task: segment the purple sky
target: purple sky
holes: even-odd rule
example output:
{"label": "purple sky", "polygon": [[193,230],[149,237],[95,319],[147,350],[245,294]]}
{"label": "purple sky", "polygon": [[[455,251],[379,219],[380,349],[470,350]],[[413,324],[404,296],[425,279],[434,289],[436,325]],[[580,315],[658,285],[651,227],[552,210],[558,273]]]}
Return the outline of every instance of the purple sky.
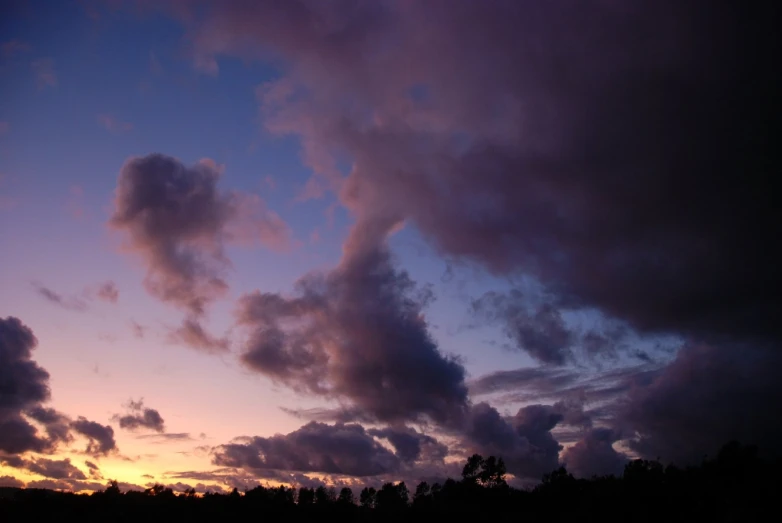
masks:
{"label": "purple sky", "polygon": [[141,488],[152,482],[217,489],[267,482],[361,484],[456,477],[467,454],[503,455],[516,484],[532,483],[562,463],[578,476],[620,472],[627,459],[642,457],[687,464],[734,438],[775,453],[782,429],[772,406],[780,402],[780,259],[774,247],[782,220],[770,186],[779,161],[771,139],[778,121],[774,5],[726,6],[716,2],[490,1],[62,1],[3,1],[0,19],[0,483],[84,490],[101,488],[110,477]]}

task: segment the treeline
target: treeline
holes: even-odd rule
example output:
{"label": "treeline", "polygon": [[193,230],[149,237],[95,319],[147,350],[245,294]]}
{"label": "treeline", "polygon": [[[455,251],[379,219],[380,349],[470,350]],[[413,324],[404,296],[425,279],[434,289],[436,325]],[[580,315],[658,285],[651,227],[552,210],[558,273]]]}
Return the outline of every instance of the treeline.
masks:
{"label": "treeline", "polygon": [[388,483],[377,489],[366,487],[356,497],[351,489],[267,487],[260,486],[244,492],[198,495],[192,490],[177,494],[159,484],[143,492],[131,491],[122,494],[114,481],[104,491],[83,495],[34,489],[14,489],[13,495],[0,499],[0,521],[45,521],[63,518],[79,522],[228,521],[233,518],[249,521],[307,522],[312,521],[463,521],[578,521],[583,520],[618,521],[700,521],[737,522],[767,520],[774,512],[772,502],[779,489],[780,460],[773,462],[760,460],[756,448],[729,443],[712,459],[705,459],[700,466],[682,468],[653,461],[637,460],[627,464],[621,477],[610,476],[576,479],[563,468],[544,476],[540,484],[529,490],[512,488],[507,484],[505,466],[501,459],[471,456],[466,463],[460,480],[449,479],[442,484],[421,483],[411,490],[403,483]]}

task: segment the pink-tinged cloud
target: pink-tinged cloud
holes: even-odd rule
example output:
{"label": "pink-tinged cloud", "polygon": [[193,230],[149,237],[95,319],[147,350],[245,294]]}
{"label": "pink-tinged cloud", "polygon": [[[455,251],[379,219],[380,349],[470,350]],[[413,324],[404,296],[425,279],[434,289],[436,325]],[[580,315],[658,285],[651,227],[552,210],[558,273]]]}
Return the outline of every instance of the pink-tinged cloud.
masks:
{"label": "pink-tinged cloud", "polygon": [[384,244],[370,248],[346,252],[340,265],[328,273],[310,273],[298,282],[293,296],[257,292],[246,295],[240,300],[237,316],[239,323],[250,331],[241,359],[249,368],[300,391],[330,397],[351,404],[366,418],[390,422],[427,419],[451,424],[462,417],[466,409],[467,393],[462,365],[441,352],[429,333],[422,311],[431,297],[426,288],[419,288],[404,271],[398,270]]}
{"label": "pink-tinged cloud", "polygon": [[95,296],[99,299],[106,302],[110,303],[115,304],[119,301],[119,290],[114,282],[109,281],[103,283],[99,285],[95,291]]}
{"label": "pink-tinged cloud", "polygon": [[44,58],[33,61],[31,65],[39,90],[49,87],[56,87],[58,84],[58,77],[55,69],[53,60],[50,58]]}
{"label": "pink-tinged cloud", "polygon": [[104,128],[113,133],[121,133],[131,131],[134,127],[132,123],[123,121],[108,113],[104,113],[97,116],[97,122]]}
{"label": "pink-tinged cloud", "polygon": [[111,227],[125,235],[128,249],[137,255],[146,265],[145,287],[155,297],[179,307],[194,316],[203,315],[210,303],[224,296],[228,287],[224,277],[231,264],[224,251],[225,244],[232,241],[253,241],[276,248],[284,247],[289,241],[289,230],[277,215],[267,210],[259,198],[242,193],[221,191],[216,187],[222,171],[212,160],[203,160],[189,168],[172,157],[154,154],[128,160],[122,168],[119,176]]}
{"label": "pink-tinged cloud", "polygon": [[22,41],[18,40],[11,40],[0,45],[0,53],[2,53],[3,57],[7,59],[12,58],[21,54],[28,52],[32,49],[30,45]]}
{"label": "pink-tinged cloud", "polygon": [[0,121],[0,136],[8,134],[10,130],[10,123],[6,121]]}

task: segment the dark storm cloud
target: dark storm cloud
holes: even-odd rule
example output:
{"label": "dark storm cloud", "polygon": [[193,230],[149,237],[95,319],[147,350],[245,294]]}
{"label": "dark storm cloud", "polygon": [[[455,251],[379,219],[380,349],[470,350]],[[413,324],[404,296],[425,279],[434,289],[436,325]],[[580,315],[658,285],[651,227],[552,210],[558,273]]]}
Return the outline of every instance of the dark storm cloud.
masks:
{"label": "dark storm cloud", "polygon": [[448,452],[448,448],[429,435],[421,433],[410,427],[401,426],[399,427],[389,427],[382,429],[371,429],[366,432],[373,436],[387,439],[395,449],[397,455],[402,462],[410,463],[420,460],[433,461],[442,461]]}
{"label": "dark storm cloud", "polygon": [[164,420],[160,414],[156,409],[148,408],[143,405],[143,399],[136,401],[130,401],[128,405],[128,412],[123,415],[115,415],[113,419],[118,421],[120,428],[133,431],[140,429],[149,429],[161,433],[165,431]]}
{"label": "dark storm cloud", "polygon": [[225,242],[232,240],[255,240],[277,247],[285,246],[288,236],[287,227],[275,214],[265,209],[260,201],[249,195],[222,192],[216,187],[222,171],[212,160],[203,160],[189,168],[174,158],[158,154],[129,159],[121,169],[116,193],[114,213],[110,220],[111,226],[128,234],[129,247],[143,258],[147,266],[145,286],[150,293],[163,301],[174,304],[195,316],[203,314],[208,304],[225,294],[227,286],[223,275],[230,264],[224,253]]}
{"label": "dark storm cloud", "polygon": [[82,312],[86,311],[88,307],[86,301],[80,297],[74,296],[66,297],[44,286],[37,282],[32,282],[32,285],[38,294],[49,302],[65,309]]}
{"label": "dark storm cloud", "polygon": [[105,455],[117,449],[114,438],[114,430],[109,426],[105,426],[80,416],[71,426],[74,431],[88,439],[88,444],[86,450],[87,454],[98,455]]}
{"label": "dark storm cloud", "polygon": [[360,424],[344,424],[328,425],[315,422],[311,422],[286,435],[277,435],[267,438],[259,437],[249,438],[246,442],[221,445],[215,449],[214,463],[219,466],[241,468],[251,471],[270,469],[287,471],[316,472],[354,476],[370,476],[396,471],[400,465],[399,458],[376,441]]}
{"label": "dark storm cloud", "polygon": [[587,4],[576,1],[546,3],[516,2],[332,3],[216,4],[189,19],[198,62],[214,64],[219,53],[261,57],[271,49],[287,60],[286,76],[260,90],[267,125],[272,131],[300,135],[309,165],[327,177],[336,154],[346,154],[355,162],[341,196],[351,209],[364,216],[393,215],[411,220],[443,253],[477,260],[495,272],[525,271],[538,277],[567,303],[594,305],[644,330],[732,336],[778,336],[779,258],[754,239],[778,237],[780,212],[771,197],[769,173],[775,172],[778,160],[768,138],[777,124],[779,81],[774,74],[774,3],[727,4],[663,1]]}
{"label": "dark storm cloud", "polygon": [[22,415],[25,410],[36,407],[50,398],[49,373],[32,360],[32,352],[37,344],[37,340],[30,329],[15,317],[0,318],[0,450],[12,454],[33,451],[43,452],[51,446]]}
{"label": "dark storm cloud", "polygon": [[[542,362],[558,364],[570,360],[573,343],[559,311],[593,308],[643,334],[671,334],[705,342],[712,349],[687,349],[665,370],[594,391],[609,397],[629,390],[635,415],[616,411],[617,421],[639,430],[635,449],[685,455],[716,438],[738,433],[747,442],[763,441],[779,427],[768,411],[782,386],[775,354],[782,339],[780,253],[772,247],[782,221],[771,182],[780,165],[772,135],[779,135],[779,79],[774,66],[778,40],[776,2],[727,3],[662,1],[612,2],[434,2],[346,2],[216,3],[186,19],[196,64],[216,74],[221,53],[250,58],[277,54],[285,76],[258,89],[265,124],[270,131],[300,137],[306,163],[317,171],[308,196],[333,188],[358,221],[350,239],[363,246],[376,244],[403,220],[416,225],[426,239],[450,259],[476,262],[497,275],[528,275],[539,281],[553,300],[508,322],[517,342]],[[343,361],[298,331],[292,334],[278,320],[331,314],[333,292],[313,292],[291,299],[263,299],[244,362],[277,380],[316,392],[336,393],[362,403],[358,388],[340,386]],[[538,448],[487,405],[471,411],[475,439],[488,448],[508,448],[519,470],[554,464],[555,446],[549,439],[553,418],[540,414],[548,430],[530,433]],[[438,386],[400,403],[409,413],[425,412]],[[393,418],[381,402],[370,393],[365,406]],[[353,162],[345,179],[336,167],[345,157]],[[610,345],[611,338],[595,337],[593,352]],[[721,390],[708,372],[720,373],[728,386]],[[367,373],[373,383],[361,392],[378,390],[378,374]],[[364,331],[376,324],[358,310]],[[743,343],[770,344],[771,349],[749,348]],[[698,379],[689,384],[683,369],[690,369]],[[673,390],[689,394],[679,405]],[[477,434],[481,426],[497,440]],[[726,405],[727,416],[713,405]]]}
{"label": "dark storm cloud", "polygon": [[634,434],[629,441],[630,447],[641,456],[651,459],[659,458],[681,464],[696,463],[706,454],[713,456],[725,442],[732,440],[757,444],[763,453],[779,455],[778,443],[782,437],[782,422],[774,406],[782,404],[782,387],[779,381],[779,370],[782,365],[782,356],[778,351],[752,345],[718,345],[690,344],[680,351],[675,360],[663,370],[648,379],[635,381],[626,399],[620,402],[614,413],[617,429]]}
{"label": "dark storm cloud", "polygon": [[340,266],[325,274],[310,274],[299,280],[293,297],[258,292],[242,297],[237,314],[239,323],[251,329],[242,359],[248,367],[299,390],[345,400],[366,416],[382,421],[399,421],[425,417],[442,422],[460,417],[466,407],[467,396],[463,367],[456,361],[443,355],[429,334],[417,288],[406,272],[397,269],[384,245],[352,250],[349,244]]}
{"label": "dark storm cloud", "polygon": [[544,474],[557,468],[559,451],[563,448],[554,438],[551,432],[563,419],[563,415],[550,406],[533,405],[520,409],[514,417],[508,420],[502,417],[497,410],[486,403],[478,403],[472,408],[464,429],[465,439],[464,446],[471,452],[477,452],[486,455],[502,456],[507,466],[508,471],[518,477],[538,479]]}
{"label": "dark storm cloud", "polygon": [[563,463],[574,476],[589,478],[595,475],[599,476],[610,475],[620,476],[629,458],[613,449],[612,444],[620,438],[620,434],[609,428],[594,428],[587,432],[584,437],[563,452],[562,457]]}

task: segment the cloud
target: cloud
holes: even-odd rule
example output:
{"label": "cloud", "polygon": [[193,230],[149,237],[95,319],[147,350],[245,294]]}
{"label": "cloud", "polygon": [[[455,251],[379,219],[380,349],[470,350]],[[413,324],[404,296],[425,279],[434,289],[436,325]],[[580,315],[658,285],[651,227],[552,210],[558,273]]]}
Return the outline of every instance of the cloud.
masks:
{"label": "cloud", "polygon": [[550,367],[528,367],[511,370],[498,371],[476,378],[468,383],[471,396],[477,396],[510,390],[528,388],[537,392],[542,391],[554,392],[574,383],[578,380],[581,374],[575,370]]}
{"label": "cloud", "polygon": [[518,290],[513,290],[508,293],[488,292],[471,303],[472,313],[481,320],[481,324],[492,323],[500,323],[503,327],[504,332],[518,350],[522,350],[541,363],[552,365],[560,365],[597,358],[614,358],[619,348],[628,349],[626,339],[630,333],[627,327],[616,321],[610,322],[604,319],[593,319],[589,327],[578,326],[566,321],[562,312],[573,312],[566,309],[558,308],[550,301],[533,296],[528,296]]}
{"label": "cloud", "polygon": [[509,472],[519,477],[537,479],[557,468],[559,461],[559,453],[562,447],[554,438],[551,431],[564,420],[564,415],[555,407],[547,405],[531,405],[519,409],[516,415],[509,420],[502,417],[494,407],[482,402],[474,405],[467,420],[464,432],[465,439],[464,445],[472,452],[503,457]]}
{"label": "cloud", "polygon": [[22,415],[25,410],[36,407],[50,398],[49,373],[32,360],[32,352],[38,343],[32,330],[15,317],[0,318],[0,388],[0,451],[15,454],[31,451],[44,452],[52,445],[39,435],[37,429],[26,420]]}
{"label": "cloud", "polygon": [[31,63],[31,67],[35,75],[37,85],[39,90],[49,87],[56,87],[58,84],[58,77],[55,70],[53,60],[50,58],[43,58],[34,61]]}
{"label": "cloud", "polygon": [[66,297],[44,286],[37,282],[32,282],[32,285],[39,295],[51,303],[59,306],[67,310],[82,312],[86,311],[88,307],[86,301],[80,297],[74,296]]}
{"label": "cloud", "polygon": [[298,281],[295,296],[255,292],[241,297],[237,313],[238,322],[250,330],[241,360],[250,368],[301,391],[346,400],[366,415],[381,421],[399,421],[425,417],[442,422],[460,417],[466,407],[467,395],[463,368],[457,361],[442,354],[430,335],[423,314],[420,290],[405,272],[396,269],[386,247],[381,246],[345,256],[338,267],[326,274],[312,273]]}
{"label": "cloud", "polygon": [[133,129],[133,124],[129,122],[124,122],[109,114],[104,113],[97,116],[97,122],[103,127],[112,133],[118,134],[119,133],[127,132]]}
{"label": "cloud", "polygon": [[84,461],[85,465],[88,469],[90,478],[95,479],[103,479],[103,477],[98,466],[94,463],[90,461]]}
{"label": "cloud", "polygon": [[116,304],[119,299],[119,290],[114,282],[108,281],[99,285],[95,293],[96,297],[101,300],[105,301],[109,303]]}
{"label": "cloud", "polygon": [[116,415],[112,418],[118,422],[121,428],[132,431],[140,429],[149,429],[161,433],[165,431],[164,420],[157,410],[144,407],[142,398],[136,402],[131,400],[128,405],[128,412],[124,415]]}
{"label": "cloud", "polygon": [[162,433],[158,434],[146,434],[137,436],[136,438],[142,440],[155,444],[162,444],[174,442],[189,441],[194,441],[194,438],[188,433]]}
{"label": "cloud", "polygon": [[[777,134],[779,81],[771,67],[778,36],[768,5],[725,4],[714,7],[706,21],[697,5],[679,2],[600,3],[450,2],[309,3],[294,1],[278,5],[258,2],[242,8],[218,2],[187,22],[196,62],[216,73],[221,55],[255,58],[279,57],[285,77],[257,89],[264,123],[271,132],[299,137],[305,161],[316,173],[310,196],[332,189],[357,220],[346,253],[382,242],[393,223],[414,226],[439,253],[457,262],[476,263],[497,276],[525,276],[539,281],[551,300],[511,317],[499,315],[522,348],[544,363],[572,362],[573,339],[560,311],[592,309],[642,335],[673,335],[712,349],[685,349],[668,368],[636,375],[612,386],[587,385],[591,392],[608,398],[629,390],[636,415],[608,409],[604,414],[639,430],[635,449],[682,456],[718,437],[736,433],[753,443],[777,433],[768,416],[768,401],[758,400],[761,383],[768,397],[776,397],[781,382],[776,357],[782,336],[779,319],[780,255],[768,245],[780,235],[780,208],[773,199],[768,174],[779,171],[779,157],[767,137]],[[305,332],[279,324],[282,317],[298,321],[331,314],[333,290],[288,297],[264,295],[244,362],[277,380],[319,393],[339,393],[334,348],[311,344]],[[520,469],[530,441],[488,407],[474,407],[470,416],[510,449]],[[558,422],[551,429],[533,434],[543,447],[529,463],[551,466],[554,446],[546,435]],[[735,395],[721,396],[706,368],[723,375]],[[735,415],[720,416],[700,398],[716,399]],[[686,368],[698,377],[697,388],[688,385]],[[690,394],[679,405],[674,401],[676,389]],[[310,305],[310,297],[329,303],[329,308]],[[347,178],[336,166],[351,162]],[[591,339],[597,351],[607,340]],[[328,289],[327,276],[317,283]],[[737,420],[750,419],[743,430]]]}
{"label": "cloud", "polygon": [[170,341],[188,346],[207,353],[222,353],[230,350],[230,341],[227,337],[218,338],[207,332],[203,327],[200,321],[192,317],[189,317],[184,319],[181,325],[169,334]]}
{"label": "cloud", "polygon": [[670,365],[646,379],[635,381],[626,398],[620,399],[614,413],[616,430],[632,434],[629,440],[630,448],[647,459],[660,459],[681,464],[699,463],[704,455],[714,456],[725,442],[733,440],[757,444],[762,451],[772,455],[779,455],[778,442],[782,436],[782,423],[770,407],[782,403],[782,391],[778,371],[782,362],[782,356],[776,346],[687,344]]}
{"label": "cloud", "polygon": [[613,443],[620,439],[620,434],[608,428],[593,428],[583,438],[564,451],[562,455],[562,460],[568,471],[577,477],[589,478],[596,475],[600,476],[609,475],[620,476],[628,459],[625,455],[616,451],[613,447]]}
{"label": "cloud", "polygon": [[5,121],[0,121],[0,136],[7,135],[10,130],[11,127],[9,122]]}
{"label": "cloud", "polygon": [[[233,239],[230,229],[235,222],[248,222],[256,226],[259,231],[256,240],[278,245],[287,242],[288,229],[279,227],[278,218],[247,204],[247,198],[240,193],[223,193],[218,190],[217,183],[222,171],[212,160],[203,160],[189,168],[174,158],[157,154],[132,158],[125,163],[120,172],[112,217],[110,223],[113,228],[125,233],[129,241],[129,247],[144,260],[147,270],[144,285],[152,295],[163,301],[177,306],[195,316],[202,315],[210,303],[226,294],[228,286],[223,276],[230,263],[224,252],[225,243]],[[239,212],[248,212],[251,206],[258,214],[249,218]],[[267,235],[268,229],[275,229],[276,233]]]}
{"label": "cloud", "polygon": [[[31,330],[15,317],[0,318],[0,404],[0,451],[12,455],[28,452],[51,453],[62,443],[69,444],[73,439],[72,430],[89,438],[88,452],[105,453],[116,448],[112,429],[87,420],[81,416],[75,423],[64,414],[41,405],[50,399],[49,373],[32,360],[32,352],[38,342]],[[44,428],[46,435],[42,435],[29,420],[33,420]],[[46,461],[40,466],[56,465]]]}
{"label": "cloud", "polygon": [[106,455],[117,449],[113,429],[109,426],[105,426],[80,416],[77,420],[72,423],[72,429],[88,439],[88,444],[85,452],[94,456]]}
{"label": "cloud", "polygon": [[431,436],[421,433],[410,427],[400,426],[398,427],[389,427],[382,429],[371,429],[366,432],[375,437],[387,439],[395,449],[397,455],[402,462],[409,463],[421,460],[430,461],[442,461],[448,453],[448,448]]}
{"label": "cloud", "polygon": [[88,478],[82,471],[72,464],[68,458],[61,460],[52,460],[44,458],[35,458],[24,462],[24,468],[34,473],[48,478],[57,479],[67,479],[84,480]]}
{"label": "cloud", "polygon": [[6,475],[4,476],[0,476],[0,487],[5,487],[22,488],[26,485],[24,483],[16,478],[11,476]]}
{"label": "cloud", "polygon": [[22,41],[14,39],[3,43],[0,47],[0,51],[5,59],[9,59],[21,54],[31,51],[31,46],[28,44]]}
{"label": "cloud", "polygon": [[362,426],[355,424],[344,424],[328,425],[315,422],[311,422],[286,435],[276,435],[268,438],[258,437],[251,438],[245,443],[232,443],[219,446],[215,449],[214,464],[219,466],[241,468],[251,471],[269,469],[289,471],[316,472],[354,476],[369,476],[395,471],[399,466],[399,460],[393,453],[378,443]]}
{"label": "cloud", "polygon": [[60,442],[69,443],[73,440],[71,433],[71,420],[64,414],[52,408],[37,406],[25,412],[28,417],[40,423],[44,426],[47,433],[49,445],[54,445]]}

